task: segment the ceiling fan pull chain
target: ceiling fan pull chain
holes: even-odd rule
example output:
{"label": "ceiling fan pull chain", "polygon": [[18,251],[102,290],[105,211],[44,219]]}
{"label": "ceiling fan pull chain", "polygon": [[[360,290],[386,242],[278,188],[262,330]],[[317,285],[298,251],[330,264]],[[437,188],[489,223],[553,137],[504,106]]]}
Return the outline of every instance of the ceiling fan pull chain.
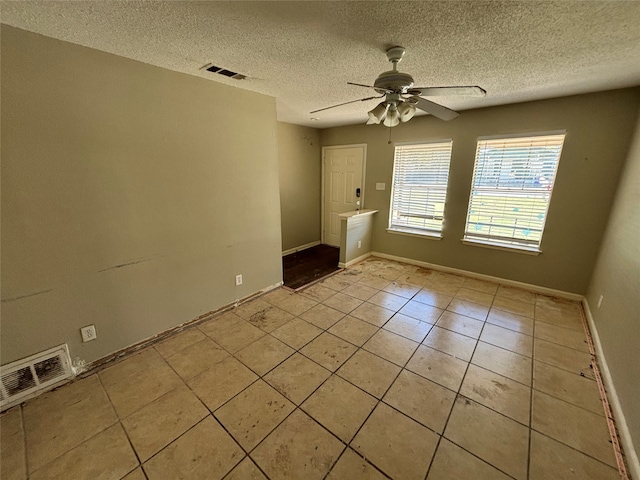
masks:
{"label": "ceiling fan pull chain", "polygon": [[389,125],[388,129],[389,133],[389,137],[388,144],[390,145],[392,144],[391,137],[391,128]]}

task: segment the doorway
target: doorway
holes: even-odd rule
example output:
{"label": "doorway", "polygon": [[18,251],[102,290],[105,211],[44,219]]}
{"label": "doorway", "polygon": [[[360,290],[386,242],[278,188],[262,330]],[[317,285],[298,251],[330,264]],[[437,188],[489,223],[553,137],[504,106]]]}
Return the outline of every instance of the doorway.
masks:
{"label": "doorway", "polygon": [[323,147],[322,154],[322,243],[336,247],[340,246],[340,214],[363,208],[364,202],[364,184],[366,149],[366,144],[345,146]]}

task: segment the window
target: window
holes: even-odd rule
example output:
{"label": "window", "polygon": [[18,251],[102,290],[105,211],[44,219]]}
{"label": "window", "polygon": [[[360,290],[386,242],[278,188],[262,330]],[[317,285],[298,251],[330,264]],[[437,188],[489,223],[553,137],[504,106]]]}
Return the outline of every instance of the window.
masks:
{"label": "window", "polygon": [[452,144],[451,140],[439,142],[396,146],[395,150],[389,226],[390,231],[412,233],[421,235],[440,236],[442,231]]}
{"label": "window", "polygon": [[538,252],[542,237],[559,160],[565,135],[560,134],[527,137],[482,139],[478,141],[464,240],[479,243]]}

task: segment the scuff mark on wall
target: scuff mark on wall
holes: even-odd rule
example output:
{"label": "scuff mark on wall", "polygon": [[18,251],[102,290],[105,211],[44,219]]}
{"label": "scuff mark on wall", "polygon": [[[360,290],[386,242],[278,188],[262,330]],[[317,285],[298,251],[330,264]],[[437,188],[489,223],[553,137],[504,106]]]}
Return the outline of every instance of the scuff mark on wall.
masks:
{"label": "scuff mark on wall", "polygon": [[98,273],[121,268],[138,264],[147,262],[152,260],[158,257],[159,256],[153,256],[151,257],[147,257],[120,264],[115,265],[104,269],[98,270]]}
{"label": "scuff mark on wall", "polygon": [[2,299],[2,303],[6,303],[15,301],[39,295],[48,293],[53,291],[53,289],[48,289],[46,290],[40,291],[22,295],[10,298],[4,299]]}

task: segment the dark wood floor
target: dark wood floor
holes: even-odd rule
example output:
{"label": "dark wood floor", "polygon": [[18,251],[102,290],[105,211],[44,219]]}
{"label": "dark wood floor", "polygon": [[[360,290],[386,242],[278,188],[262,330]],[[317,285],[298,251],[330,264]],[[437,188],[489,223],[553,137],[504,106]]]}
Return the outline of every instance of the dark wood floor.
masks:
{"label": "dark wood floor", "polygon": [[292,289],[296,289],[313,282],[333,272],[339,270],[338,264],[339,260],[339,248],[326,245],[318,245],[283,257],[284,285]]}

